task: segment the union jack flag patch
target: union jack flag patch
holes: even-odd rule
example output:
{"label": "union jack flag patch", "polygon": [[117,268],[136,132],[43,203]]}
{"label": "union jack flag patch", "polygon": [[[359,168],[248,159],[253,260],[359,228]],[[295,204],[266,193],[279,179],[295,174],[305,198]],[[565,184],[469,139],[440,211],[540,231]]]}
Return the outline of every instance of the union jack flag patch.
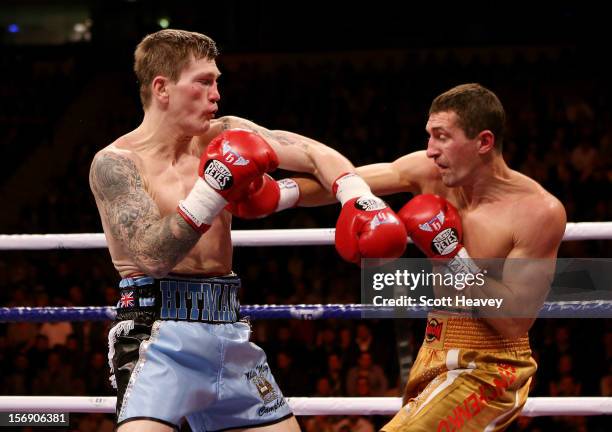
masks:
{"label": "union jack flag patch", "polygon": [[119,308],[133,307],[135,303],[134,304],[135,299],[133,290],[128,292],[122,292],[121,295],[118,305]]}

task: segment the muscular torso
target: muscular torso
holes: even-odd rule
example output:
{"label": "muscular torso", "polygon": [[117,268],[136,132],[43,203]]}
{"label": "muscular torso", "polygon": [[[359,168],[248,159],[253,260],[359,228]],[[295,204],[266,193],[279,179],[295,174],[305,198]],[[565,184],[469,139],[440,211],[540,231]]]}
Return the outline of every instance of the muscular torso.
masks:
{"label": "muscular torso", "polygon": [[488,275],[501,278],[505,259],[517,245],[517,232],[522,223],[532,223],[529,219],[529,204],[536,196],[543,201],[551,196],[537,182],[513,170],[509,170],[504,179],[487,193],[485,197],[476,203],[469,203],[462,188],[449,188],[444,185],[434,164],[423,155],[422,163],[430,166],[428,173],[419,183],[419,193],[432,193],[444,197],[456,207],[460,215],[463,233],[463,243],[471,257],[480,260],[479,264],[487,269]]}
{"label": "muscular torso", "polygon": [[472,258],[488,259],[493,258],[506,258],[514,246],[514,228],[517,222],[516,212],[520,207],[523,199],[534,194],[546,193],[536,182],[517,172],[511,171],[507,187],[494,194],[488,199],[484,200],[473,206],[469,206],[461,192],[461,188],[449,188],[444,185],[440,177],[435,174],[436,167],[428,160],[423,162],[431,165],[432,175],[421,183],[419,192],[424,194],[431,193],[444,197],[456,207],[461,217],[463,233],[463,243]]}
{"label": "muscular torso", "polygon": [[512,222],[512,215],[513,197],[508,197],[496,202],[484,203],[472,208],[467,207],[455,190],[444,187],[440,182],[440,187],[428,191],[425,187],[423,193],[435,193],[445,198],[457,208],[461,217],[463,233],[463,244],[473,258],[505,258],[513,247]]}
{"label": "muscular torso", "polygon": [[[543,230],[557,229],[558,221],[551,214],[550,227],[541,226],[542,220],[535,221],[533,217],[538,206],[549,206],[555,199],[535,181],[515,171],[506,168],[495,180],[495,184],[486,187],[477,200],[469,200],[464,189],[459,187],[451,188],[444,185],[436,167],[423,153],[416,160],[421,175],[410,182],[412,193],[432,193],[444,197],[456,207],[460,215],[463,233],[463,244],[471,257],[478,260],[478,265],[487,270],[487,274],[495,280],[502,281],[507,257],[522,256],[515,251],[525,249],[523,242],[534,240],[525,237],[524,228],[535,224]],[[539,290],[543,292],[548,288],[542,285],[532,285],[524,288],[529,290],[533,297],[525,297],[530,304],[536,304],[541,300]],[[533,318],[517,318],[512,320],[512,326],[527,330],[533,322]],[[488,324],[498,331],[509,326],[505,319],[486,319]],[[556,251],[557,242],[547,252]],[[505,297],[506,291],[497,291],[501,297]],[[508,301],[508,305],[512,310],[514,302]]]}
{"label": "muscular torso", "polygon": [[[214,122],[208,134],[202,137],[193,139],[191,143],[180,156],[173,161],[147,151],[141,151],[129,133],[108,147],[103,151],[120,152],[134,161],[142,178],[145,189],[157,205],[162,218],[176,213],[178,202],[186,197],[191,190],[196,180],[201,153],[212,137],[219,133],[221,125]],[[232,268],[231,214],[223,210],[215,219],[211,227],[181,261],[172,269],[172,273],[181,274],[214,275],[224,275],[230,273]],[[122,277],[143,273],[118,240],[114,238],[108,225],[107,216],[101,211],[102,223],[112,260],[115,267]]]}

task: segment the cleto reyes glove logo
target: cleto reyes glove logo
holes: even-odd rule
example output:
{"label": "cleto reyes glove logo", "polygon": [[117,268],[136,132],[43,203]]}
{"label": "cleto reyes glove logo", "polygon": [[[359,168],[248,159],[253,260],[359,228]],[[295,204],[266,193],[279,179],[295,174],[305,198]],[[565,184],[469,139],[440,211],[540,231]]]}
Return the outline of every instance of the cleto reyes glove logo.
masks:
{"label": "cleto reyes glove logo", "polygon": [[440,255],[446,255],[453,251],[457,246],[459,241],[457,231],[453,228],[446,228],[441,232],[434,237],[431,244],[431,250],[436,253]]}
{"label": "cleto reyes glove logo", "polygon": [[204,173],[204,178],[209,185],[214,189],[219,190],[228,190],[233,184],[233,178],[230,171],[222,162],[212,159],[206,162]]}
{"label": "cleto reyes glove logo", "polygon": [[381,210],[387,207],[384,201],[376,197],[372,196],[365,196],[357,199],[354,204],[355,208],[362,211],[376,211]]}

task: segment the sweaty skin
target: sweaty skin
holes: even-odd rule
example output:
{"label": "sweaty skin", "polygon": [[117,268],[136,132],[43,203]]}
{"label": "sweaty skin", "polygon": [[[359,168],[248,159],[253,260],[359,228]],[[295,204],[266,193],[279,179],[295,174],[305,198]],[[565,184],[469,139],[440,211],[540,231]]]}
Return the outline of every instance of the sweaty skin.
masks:
{"label": "sweaty skin", "polygon": [[[547,268],[519,272],[511,263],[495,272],[496,278],[487,278],[486,292],[473,287],[472,296],[480,298],[502,298],[509,314],[535,317],[548,292],[551,272],[554,268],[554,261],[565,229],[566,217],[563,205],[537,182],[507,166],[500,152],[493,148],[495,140],[490,131],[483,131],[475,139],[469,139],[457,124],[455,112],[432,113],[426,127],[429,137],[426,150],[405,155],[390,163],[381,163],[359,167],[356,172],[368,182],[374,194],[383,195],[404,192],[416,194],[436,194],[450,201],[458,210],[461,218],[464,236],[463,243],[470,256],[478,259],[501,258],[548,259],[538,261]],[[514,338],[524,335],[536,318],[482,318],[504,337]],[[314,206],[332,202],[330,194],[311,178],[296,178],[301,191],[301,205]]]}
{"label": "sweaty skin", "polygon": [[[233,117],[228,117],[211,121],[210,129],[205,135],[193,138],[176,160],[170,160],[139,141],[136,133],[127,134],[99,152],[92,165],[90,180],[101,215],[102,222],[113,263],[122,277],[142,273],[142,263],[153,268],[166,267],[168,262],[178,261],[171,273],[216,275],[229,274],[232,266],[232,247],[230,233],[231,213],[224,211],[215,219],[209,231],[200,237],[176,212],[176,204],[187,195],[196,181],[200,155],[207,144],[224,129],[239,127],[252,130],[262,135],[276,151],[281,162],[280,167],[289,170],[297,170],[317,174],[330,185],[336,177],[336,172],[351,167],[333,168],[333,164],[327,164],[320,170],[312,159],[319,160],[338,153],[312,140],[286,131],[270,131],[246,120]],[[123,239],[131,245],[132,254],[120,245]]]}
{"label": "sweaty skin", "polygon": [[[212,139],[224,130],[234,128],[248,129],[262,136],[274,150],[283,169],[306,173],[314,177],[329,190],[334,180],[341,174],[354,171],[354,166],[338,152],[311,139],[285,131],[270,131],[247,120],[234,117],[224,117],[214,120],[220,95],[217,82],[220,74],[215,61],[207,58],[192,59],[175,81],[163,76],[156,76],[151,83],[151,102],[145,108],[145,114],[141,125],[98,152],[93,159],[90,171],[90,185],[98,208],[113,264],[122,277],[146,274],[160,279],[169,273],[205,276],[228,275],[232,270],[231,214],[223,210],[215,217],[209,230],[203,235],[191,227],[177,211],[177,204],[190,193],[197,179],[200,156]],[[172,428],[157,421],[139,419],[121,425],[118,430],[125,432],[139,430],[167,432]],[[256,428],[259,432],[288,431],[300,431],[297,422],[293,417],[275,424]]]}
{"label": "sweaty skin", "polygon": [[[187,195],[196,181],[200,150],[196,143],[190,143],[188,150],[175,161],[162,160],[155,152],[142,151],[129,135],[121,138],[96,156],[90,175],[92,188],[97,191],[95,195],[113,264],[122,277],[136,274],[151,273],[155,277],[173,262],[172,273],[221,275],[230,273],[231,265],[230,214],[224,211],[215,219],[209,231],[201,236],[176,212],[177,203]],[[158,269],[151,272],[145,269]]]}
{"label": "sweaty skin", "polygon": [[[232,128],[250,129],[265,138],[279,156],[280,168],[314,175],[328,190],[339,174],[355,171],[353,165],[336,151],[311,139],[285,131],[270,131],[247,120],[235,117],[214,118],[219,98],[217,79],[220,75],[215,62],[207,59],[193,60],[175,83],[165,81],[153,84],[154,95],[169,108],[164,110],[150,109],[139,127],[98,152],[93,161],[90,172],[90,184],[98,207],[113,263],[121,277],[142,273],[157,277],[170,273],[209,275],[221,275],[230,273],[232,268],[231,215],[224,210],[216,217],[209,231],[200,236],[175,212],[178,201],[185,198],[195,184],[201,154],[210,141],[224,130]],[[172,110],[170,100],[179,101]]]}

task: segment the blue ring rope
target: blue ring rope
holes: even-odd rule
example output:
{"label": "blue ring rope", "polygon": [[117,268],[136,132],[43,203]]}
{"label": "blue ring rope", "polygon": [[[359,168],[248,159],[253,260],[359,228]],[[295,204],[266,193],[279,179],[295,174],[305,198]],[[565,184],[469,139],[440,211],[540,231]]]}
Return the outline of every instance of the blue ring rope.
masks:
{"label": "blue ring rope", "polygon": [[[301,319],[305,320],[322,319],[401,318],[425,318],[429,310],[424,307],[413,307],[402,310],[401,317],[396,308],[357,304],[301,304],[297,305],[241,305],[240,316],[255,319]],[[114,320],[117,311],[114,306],[96,307],[0,307],[0,322],[45,322],[68,321],[99,321]],[[540,310],[539,318],[612,318],[612,300],[595,300],[593,301],[580,301],[546,302]]]}

